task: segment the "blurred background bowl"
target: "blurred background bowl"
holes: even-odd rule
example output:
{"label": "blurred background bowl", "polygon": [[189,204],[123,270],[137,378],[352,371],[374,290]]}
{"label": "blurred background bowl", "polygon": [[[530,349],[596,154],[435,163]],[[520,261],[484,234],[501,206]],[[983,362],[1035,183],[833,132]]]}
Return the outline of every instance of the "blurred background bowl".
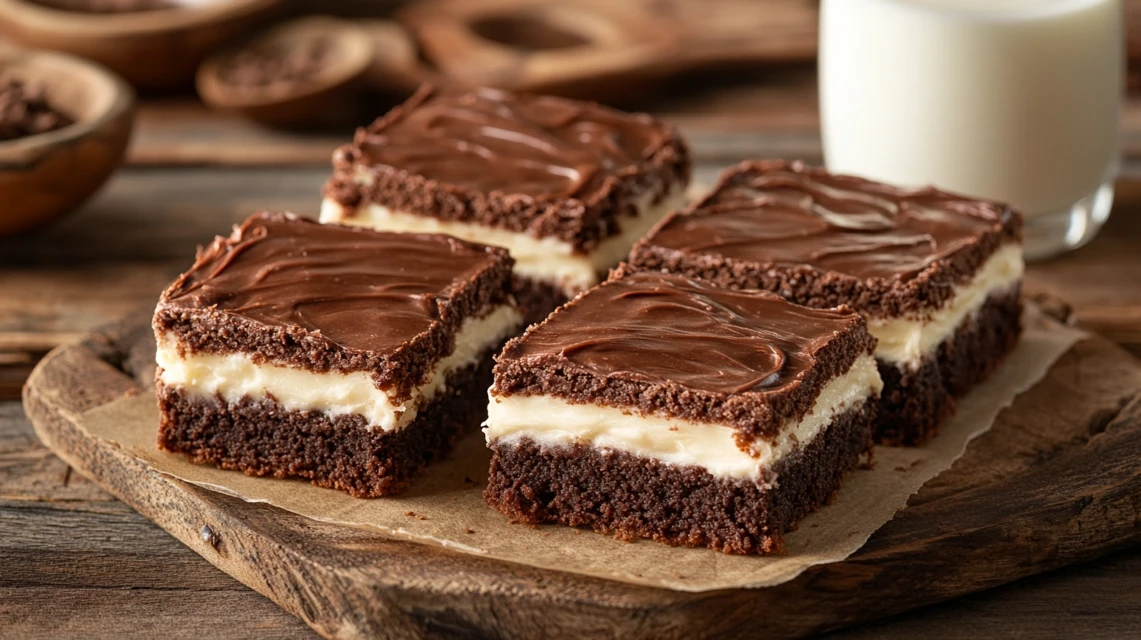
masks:
{"label": "blurred background bowl", "polygon": [[[237,112],[264,124],[281,127],[302,127],[324,123],[354,99],[373,63],[374,47],[371,36],[352,22],[323,16],[312,16],[294,20],[274,27],[242,44],[222,51],[207,58],[198,69],[196,80],[199,95],[209,107]],[[227,80],[225,70],[243,55],[256,57],[258,51],[304,51],[319,46],[327,48],[307,79],[303,81],[273,82],[254,86],[238,84]]]}
{"label": "blurred background bowl", "polygon": [[61,9],[28,0],[0,0],[0,32],[27,48],[56,50],[91,59],[108,67],[139,89],[165,91],[192,86],[196,68],[206,56],[250,28],[271,18],[283,4],[283,0],[178,0],[175,7],[132,12],[96,13]]}
{"label": "blurred background bowl", "polygon": [[73,124],[53,131],[0,142],[0,191],[4,201],[0,208],[0,235],[7,235],[46,224],[75,209],[99,189],[123,159],[132,129],[136,103],[133,89],[106,68],[70,55],[51,52],[15,51],[0,54],[0,80],[17,79],[44,89],[52,105],[75,120]]}

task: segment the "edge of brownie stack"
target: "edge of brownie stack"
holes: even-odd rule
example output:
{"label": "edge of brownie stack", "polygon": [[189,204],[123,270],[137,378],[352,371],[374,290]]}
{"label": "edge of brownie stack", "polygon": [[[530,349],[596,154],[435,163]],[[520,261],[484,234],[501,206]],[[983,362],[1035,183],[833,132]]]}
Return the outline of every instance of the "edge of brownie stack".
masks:
{"label": "edge of brownie stack", "polygon": [[670,211],[683,207],[691,173],[689,150],[675,129],[647,115],[620,112],[595,103],[487,89],[457,95],[425,88],[355,135],[353,142],[334,152],[334,172],[324,189],[321,220],[395,231],[436,232],[509,249],[515,261],[516,295],[531,321],[539,321],[560,304],[598,282],[627,255],[634,242]]}
{"label": "edge of brownie stack", "polygon": [[835,494],[841,479],[872,446],[873,420],[881,383],[872,354],[875,342],[861,316],[847,309],[823,310],[798,306],[765,291],[740,292],[676,275],[642,273],[626,274],[620,269],[611,279],[581,295],[507,345],[497,359],[485,433],[493,455],[486,501],[515,520],[535,524],[547,522],[586,526],[627,538],[646,537],[676,545],[703,546],[731,553],[771,553],[781,551],[784,533]]}
{"label": "edge of brownie stack", "polygon": [[505,251],[437,235],[392,234],[312,222],[288,214],[257,213],[200,252],[195,264],[163,293],[152,321],[158,345],[156,384],[161,416],[158,435],[159,448],[187,454],[191,460],[261,476],[298,477],[360,497],[387,495],[401,490],[418,469],[446,453],[458,436],[475,428],[484,417],[493,353],[521,328],[522,317],[509,296],[511,260]]}
{"label": "edge of brownie stack", "polygon": [[668,216],[631,251],[630,268],[681,273],[731,288],[771,290],[796,303],[818,308],[846,304],[864,315],[879,343],[876,353],[884,383],[877,440],[886,444],[920,445],[936,434],[940,425],[954,411],[955,401],[987,377],[1016,343],[1021,330],[1022,217],[1009,207],[932,189],[906,190],[850,176],[835,175],[792,161],[745,162],[725,172],[712,192],[686,210]]}

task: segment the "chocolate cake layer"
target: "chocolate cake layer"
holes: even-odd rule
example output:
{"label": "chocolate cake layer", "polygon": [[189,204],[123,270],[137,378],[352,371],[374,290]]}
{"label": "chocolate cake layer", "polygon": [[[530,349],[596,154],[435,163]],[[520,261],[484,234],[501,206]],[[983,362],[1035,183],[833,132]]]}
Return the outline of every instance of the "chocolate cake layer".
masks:
{"label": "chocolate cake layer", "polygon": [[706,547],[729,553],[762,554],[781,552],[784,534],[794,529],[800,519],[832,498],[844,474],[856,465],[861,455],[871,455],[874,405],[864,405],[837,417],[829,427],[802,450],[782,460],[767,476],[772,488],[763,488],[755,482],[717,478],[699,467],[672,466],[622,452],[602,451],[586,446],[543,448],[525,440],[514,446],[499,446],[492,441],[493,457],[485,501],[517,521],[534,524],[553,522],[574,526],[582,525],[626,539],[649,538],[675,545]]}
{"label": "chocolate cake layer", "polygon": [[[991,296],[969,322],[959,327],[953,338],[940,345],[938,359],[942,380],[948,391],[955,397],[961,397],[992,374],[1004,358],[1016,345],[1021,334],[1022,305],[1019,286],[1001,295]],[[990,357],[981,357],[982,353]]]}
{"label": "chocolate cake layer", "polygon": [[920,446],[937,434],[941,423],[955,413],[956,401],[989,376],[1017,343],[1021,330],[1021,301],[1019,288],[1001,295],[988,298],[978,313],[960,327],[915,369],[903,369],[882,361],[877,362],[884,385],[880,403],[876,437],[877,443],[895,446]]}
{"label": "chocolate cake layer", "polygon": [[378,385],[403,398],[428,377],[435,363],[454,349],[456,333],[465,319],[493,306],[508,303],[511,259],[504,250],[460,241],[446,236],[396,234],[332,225],[323,225],[289,215],[263,212],[251,216],[227,238],[218,238],[200,254],[193,267],[163,293],[153,318],[156,334],[176,336],[179,348],[193,352],[246,354],[259,361],[298,367],[315,372],[370,371]]}
{"label": "chocolate cake layer", "polygon": [[464,94],[448,94],[424,87],[401,106],[356,133],[353,143],[336,150],[333,176],[324,188],[326,198],[351,209],[369,201],[397,211],[525,233],[533,237],[562,239],[584,254],[620,230],[622,218],[633,214],[637,202],[649,196],[652,203],[663,199],[678,186],[687,186],[691,170],[690,152],[675,129],[644,114],[626,114],[593,103],[483,89]]}
{"label": "chocolate cake layer", "polygon": [[525,327],[542,321],[556,309],[569,301],[567,295],[553,284],[516,275],[513,279],[512,288],[518,307],[523,313]]}
{"label": "chocolate cake layer", "polygon": [[967,282],[1002,245],[1021,242],[1021,216],[1008,207],[932,189],[905,190],[851,176],[834,175],[798,162],[750,160],[725,172],[712,192],[684,212],[670,215],[632,250],[630,261],[632,268],[682,273],[726,286],[772,290],[802,305],[825,308],[845,303],[870,316],[893,317],[938,309],[955,295],[955,286]]}
{"label": "chocolate cake layer", "polygon": [[955,399],[944,386],[937,359],[928,357],[913,369],[902,369],[892,364],[877,360],[878,370],[884,385],[880,398],[875,435],[876,444],[891,446],[920,446],[937,435],[942,422],[954,414],[956,406]]}
{"label": "chocolate cake layer", "polygon": [[420,410],[412,424],[394,433],[368,427],[358,415],[332,415],[317,411],[288,411],[272,400],[227,402],[218,398],[194,398],[179,388],[157,386],[161,416],[158,445],[168,451],[185,453],[194,463],[212,463],[224,469],[240,470],[252,476],[296,477],[310,479],[315,485],[345,491],[356,497],[369,498],[394,494],[404,489],[419,469],[445,456],[460,436],[475,429],[486,415],[486,388],[491,385],[492,352],[487,352],[477,364],[455,371],[447,379],[447,391]]}
{"label": "chocolate cake layer", "polygon": [[498,357],[493,395],[549,395],[573,402],[628,408],[645,413],[734,426],[742,443],[778,433],[790,420],[798,420],[811,409],[825,383],[848,371],[859,356],[871,353],[875,343],[860,316],[846,309],[827,310],[803,308],[766,292],[731,291],[680,276],[648,273],[625,274],[619,270],[614,278],[586,292],[507,345]]}

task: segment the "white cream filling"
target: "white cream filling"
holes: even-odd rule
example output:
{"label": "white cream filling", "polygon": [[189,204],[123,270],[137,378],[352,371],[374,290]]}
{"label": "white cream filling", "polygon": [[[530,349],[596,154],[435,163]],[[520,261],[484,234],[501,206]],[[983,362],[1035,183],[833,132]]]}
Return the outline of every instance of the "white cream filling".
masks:
{"label": "white cream filling", "polygon": [[808,445],[840,414],[865,402],[883,388],[874,357],[865,355],[858,358],[847,373],[832,380],[821,391],[812,410],[796,423],[786,425],[774,440],[756,440],[748,452],[739,448],[734,438],[735,429],[727,425],[709,424],[653,415],[641,415],[620,409],[587,404],[573,404],[551,396],[491,396],[484,431],[488,442],[510,447],[524,437],[543,447],[556,447],[583,444],[602,450],[619,451],[673,465],[700,466],[716,477],[758,480],[762,471],[797,449]]}
{"label": "white cream filling", "polygon": [[219,395],[227,402],[236,402],[245,396],[258,400],[271,396],[288,411],[320,411],[333,415],[358,414],[364,417],[369,427],[390,431],[402,429],[414,419],[418,409],[444,390],[447,376],[454,371],[475,363],[481,353],[502,341],[516,331],[522,322],[521,314],[513,306],[503,305],[483,317],[466,319],[456,337],[456,346],[452,353],[437,363],[429,380],[414,391],[409,399],[397,402],[385,391],[378,388],[368,372],[337,372],[315,373],[301,368],[256,362],[248,355],[240,353],[221,354],[191,353],[180,354],[175,336],[159,336],[157,355],[160,381],[169,386],[178,387],[201,398]]}
{"label": "white cream filling", "polygon": [[916,366],[940,344],[953,334],[963,321],[977,312],[991,295],[1008,291],[1021,280],[1024,269],[1022,249],[1019,244],[1009,244],[1000,248],[983,264],[969,283],[956,288],[956,294],[938,310],[923,318],[868,319],[868,331],[878,339],[876,357],[905,368]]}
{"label": "white cream filling", "polygon": [[515,232],[463,222],[445,221],[436,218],[395,211],[374,203],[365,203],[354,209],[347,209],[331,199],[325,199],[321,206],[320,221],[363,226],[389,231],[413,233],[442,233],[466,240],[506,248],[515,260],[515,273],[528,278],[554,284],[570,297],[598,283],[602,274],[626,257],[635,242],[648,232],[650,228],[670,212],[683,208],[686,203],[685,188],[678,187],[655,205],[648,194],[636,204],[637,216],[620,218],[621,233],[603,240],[588,254],[577,254],[570,243],[552,238],[537,238],[525,232]]}

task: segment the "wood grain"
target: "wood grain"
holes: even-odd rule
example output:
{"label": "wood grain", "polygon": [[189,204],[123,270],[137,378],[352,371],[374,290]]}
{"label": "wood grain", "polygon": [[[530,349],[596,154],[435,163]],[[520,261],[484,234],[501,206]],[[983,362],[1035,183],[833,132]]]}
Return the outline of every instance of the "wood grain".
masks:
{"label": "wood grain", "polygon": [[[300,617],[322,635],[398,637],[439,632],[526,638],[555,628],[563,636],[684,637],[696,634],[730,638],[749,631],[765,637],[790,637],[853,623],[936,602],[1093,557],[1141,541],[1141,471],[1134,462],[1141,451],[1141,364],[1101,338],[1083,341],[1059,361],[1043,382],[1003,413],[987,438],[976,442],[945,478],[918,494],[913,502],[848,561],[817,567],[791,582],[772,589],[689,594],[639,587],[501,563],[318,523],[190,486],[154,472],[108,443],[88,438],[78,413],[126,394],[146,393],[145,386],[119,368],[146,349],[147,331],[132,328],[119,334],[98,334],[84,344],[55,350],[38,367],[25,391],[25,405],[41,439],[69,463],[215,564]],[[765,629],[757,630],[754,611],[767,611]]]}

